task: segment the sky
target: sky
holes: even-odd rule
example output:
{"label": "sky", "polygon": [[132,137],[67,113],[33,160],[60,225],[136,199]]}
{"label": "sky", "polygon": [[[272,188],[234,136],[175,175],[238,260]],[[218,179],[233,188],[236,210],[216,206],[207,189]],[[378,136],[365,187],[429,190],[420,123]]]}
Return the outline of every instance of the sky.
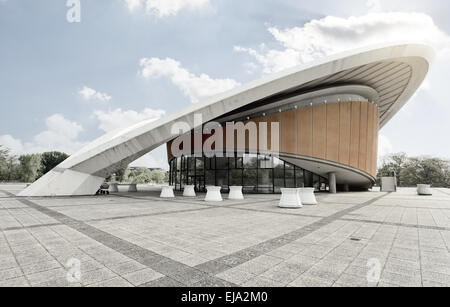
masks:
{"label": "sky", "polygon": [[[338,0],[299,1],[295,0],[18,0],[0,0],[0,145],[7,147],[16,155],[56,150],[71,154],[107,132],[146,119],[157,119],[178,111],[207,97],[281,70],[306,63],[329,55],[364,46],[401,41],[424,42],[435,48],[436,58],[427,78],[419,90],[403,109],[380,131],[379,157],[394,152],[405,152],[409,155],[432,155],[450,159],[450,103],[447,98],[448,77],[450,72],[450,21],[446,13],[450,10],[450,2],[446,0]],[[165,148],[161,147],[132,164],[135,166],[168,168]]]}

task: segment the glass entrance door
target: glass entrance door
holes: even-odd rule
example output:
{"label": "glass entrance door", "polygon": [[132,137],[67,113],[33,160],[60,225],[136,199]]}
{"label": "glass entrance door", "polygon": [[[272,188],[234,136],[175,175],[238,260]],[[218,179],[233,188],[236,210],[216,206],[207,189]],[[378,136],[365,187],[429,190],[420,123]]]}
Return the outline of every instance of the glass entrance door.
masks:
{"label": "glass entrance door", "polygon": [[203,176],[196,176],[195,181],[195,190],[198,192],[204,192],[205,190],[205,177]]}

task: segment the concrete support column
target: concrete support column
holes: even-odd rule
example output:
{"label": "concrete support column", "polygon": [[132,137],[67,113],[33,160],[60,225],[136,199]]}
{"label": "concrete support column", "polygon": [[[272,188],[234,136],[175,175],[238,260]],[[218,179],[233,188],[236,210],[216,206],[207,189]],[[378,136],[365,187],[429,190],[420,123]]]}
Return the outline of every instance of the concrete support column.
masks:
{"label": "concrete support column", "polygon": [[329,191],[331,194],[335,194],[337,193],[336,182],[336,173],[332,172],[328,174],[329,187]]}

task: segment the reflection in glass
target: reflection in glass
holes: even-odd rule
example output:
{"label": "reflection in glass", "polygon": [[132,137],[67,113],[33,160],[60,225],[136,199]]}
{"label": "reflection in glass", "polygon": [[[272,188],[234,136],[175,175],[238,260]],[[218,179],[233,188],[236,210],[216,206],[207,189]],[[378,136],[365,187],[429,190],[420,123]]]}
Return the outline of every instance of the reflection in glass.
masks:
{"label": "reflection in glass", "polygon": [[202,192],[206,190],[206,186],[221,186],[224,193],[228,192],[230,186],[243,186],[244,193],[281,193],[280,188],[314,187],[316,191],[326,191],[329,189],[327,179],[326,179],[287,162],[282,161],[278,158],[264,155],[247,154],[242,157],[227,158],[223,157],[203,158],[187,157],[175,158],[170,161],[169,181],[177,190],[181,190],[185,185],[195,185],[197,191]]}

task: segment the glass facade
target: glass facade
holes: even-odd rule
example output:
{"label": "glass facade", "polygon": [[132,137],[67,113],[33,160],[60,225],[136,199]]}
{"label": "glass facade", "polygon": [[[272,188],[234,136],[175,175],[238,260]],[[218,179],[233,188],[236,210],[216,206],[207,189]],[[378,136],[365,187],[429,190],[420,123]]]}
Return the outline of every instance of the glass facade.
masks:
{"label": "glass facade", "polygon": [[228,192],[230,186],[243,186],[243,193],[250,193],[271,194],[280,193],[282,188],[314,187],[317,192],[328,190],[328,183],[327,179],[272,156],[252,154],[246,154],[241,157],[227,158],[223,157],[203,158],[196,157],[184,156],[177,158],[173,158],[170,162],[170,185],[174,186],[176,190],[182,190],[185,185],[194,185],[197,192],[202,192],[206,191],[206,186],[221,186],[223,192]]}

